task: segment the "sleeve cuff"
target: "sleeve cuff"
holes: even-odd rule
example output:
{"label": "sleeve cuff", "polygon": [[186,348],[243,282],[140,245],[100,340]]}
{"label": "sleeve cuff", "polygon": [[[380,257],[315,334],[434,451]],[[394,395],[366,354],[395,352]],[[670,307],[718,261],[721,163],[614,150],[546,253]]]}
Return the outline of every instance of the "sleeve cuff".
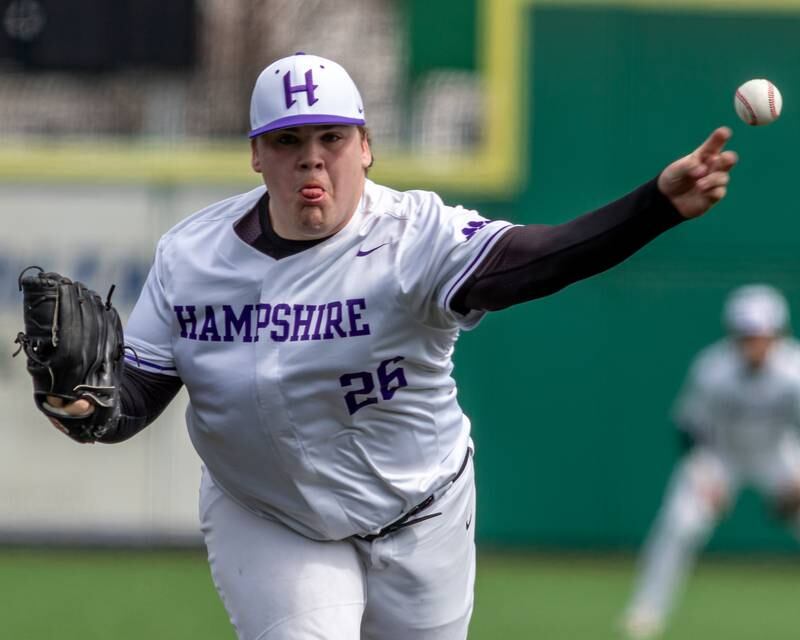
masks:
{"label": "sleeve cuff", "polygon": [[643,194],[647,198],[651,214],[659,219],[663,223],[665,230],[688,220],[674,206],[669,198],[662,193],[658,187],[658,175],[641,186]]}

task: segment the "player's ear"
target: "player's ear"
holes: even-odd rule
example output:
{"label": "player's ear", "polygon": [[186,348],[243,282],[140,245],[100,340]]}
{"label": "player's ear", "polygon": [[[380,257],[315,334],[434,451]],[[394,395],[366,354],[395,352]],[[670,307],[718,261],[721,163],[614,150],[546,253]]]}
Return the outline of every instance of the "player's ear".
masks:
{"label": "player's ear", "polygon": [[261,173],[261,165],[257,142],[258,138],[257,137],[250,140],[251,148],[251,166],[255,173]]}
{"label": "player's ear", "polygon": [[372,166],[373,158],[369,141],[368,136],[364,135],[361,135],[361,160],[362,166],[365,170]]}

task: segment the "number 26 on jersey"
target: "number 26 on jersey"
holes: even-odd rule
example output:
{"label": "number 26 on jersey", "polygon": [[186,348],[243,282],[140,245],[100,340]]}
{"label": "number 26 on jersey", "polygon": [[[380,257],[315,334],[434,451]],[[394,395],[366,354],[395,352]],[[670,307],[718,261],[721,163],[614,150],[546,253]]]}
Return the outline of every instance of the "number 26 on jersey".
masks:
{"label": "number 26 on jersey", "polygon": [[367,406],[378,403],[380,399],[387,401],[393,397],[397,390],[407,385],[404,369],[396,364],[404,359],[401,355],[381,362],[375,371],[364,371],[342,374],[339,379],[342,389],[349,389],[344,397],[350,415]]}

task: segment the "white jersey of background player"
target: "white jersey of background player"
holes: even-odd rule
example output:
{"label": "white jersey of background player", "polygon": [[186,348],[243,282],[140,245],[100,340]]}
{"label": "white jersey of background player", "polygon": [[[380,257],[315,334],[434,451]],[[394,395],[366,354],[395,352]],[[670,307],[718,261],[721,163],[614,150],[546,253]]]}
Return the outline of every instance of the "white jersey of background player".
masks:
{"label": "white jersey of background player", "polygon": [[[736,154],[723,150],[731,131],[719,127],[701,146],[622,199],[559,226],[519,225],[485,219],[473,211],[447,206],[432,192],[397,192],[365,179],[372,157],[360,94],[345,70],[331,60],[298,54],[271,63],[258,78],[251,100],[251,164],[266,185],[203,209],[171,230],[161,240],[143,292],[126,326],[126,342],[135,349],[123,373],[121,418],[101,440],[118,443],[153,421],[183,383],[191,397],[186,417],[191,438],[205,465],[199,511],[215,583],[241,640],[464,640],[471,614],[474,573],[474,493],[469,422],[458,404],[451,357],[459,331],[474,327],[484,313],[548,294],[618,263],[668,228],[703,214],[724,196]],[[81,399],[62,410],[82,414],[91,408]]]}
{"label": "white jersey of background player", "polygon": [[780,292],[766,285],[748,285],[731,293],[722,316],[729,336],[702,351],[693,363],[684,388],[676,403],[675,422],[694,445],[675,470],[661,509],[644,549],[638,584],[624,622],[631,637],[648,638],[660,633],[677,591],[700,546],[706,542],[719,518],[730,509],[742,484],[754,485],[800,537],[800,343],[784,334],[788,328],[788,307]]}

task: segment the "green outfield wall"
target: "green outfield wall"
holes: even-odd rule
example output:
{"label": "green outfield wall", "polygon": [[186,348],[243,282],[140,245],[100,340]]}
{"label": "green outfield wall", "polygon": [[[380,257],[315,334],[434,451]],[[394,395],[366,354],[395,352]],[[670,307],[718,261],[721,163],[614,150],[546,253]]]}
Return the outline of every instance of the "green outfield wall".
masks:
{"label": "green outfield wall", "polygon": [[[788,293],[794,314],[800,318],[800,213],[795,194],[798,170],[796,151],[800,135],[800,2],[593,3],[513,2],[523,40],[515,44],[520,57],[519,74],[509,79],[523,115],[515,125],[521,181],[504,196],[481,199],[452,190],[447,197],[479,208],[486,216],[524,223],[558,223],[619,196],[655,175],[666,163],[697,145],[716,125],[727,124],[735,130],[732,145],[742,156],[727,200],[707,218],[678,227],[611,272],[573,286],[555,296],[487,317],[479,328],[462,336],[456,358],[456,374],[464,407],[473,419],[479,498],[478,531],[483,542],[551,547],[628,547],[639,543],[653,518],[679,447],[667,414],[691,356],[720,335],[719,314],[724,296],[734,285],[766,280]],[[790,550],[796,547],[755,494],[746,492],[710,544],[718,550]],[[437,64],[481,69],[481,23],[492,3],[476,4],[478,38],[463,37],[460,52],[453,38],[441,37],[442,51],[433,46],[443,20],[422,20],[425,4],[411,3],[412,42],[421,43],[411,71],[420,74]],[[733,90],[751,77],[769,77],[782,89],[785,103],[782,120],[767,128],[750,128],[737,120],[733,110]],[[463,2],[437,2],[437,15],[458,14]]]}

